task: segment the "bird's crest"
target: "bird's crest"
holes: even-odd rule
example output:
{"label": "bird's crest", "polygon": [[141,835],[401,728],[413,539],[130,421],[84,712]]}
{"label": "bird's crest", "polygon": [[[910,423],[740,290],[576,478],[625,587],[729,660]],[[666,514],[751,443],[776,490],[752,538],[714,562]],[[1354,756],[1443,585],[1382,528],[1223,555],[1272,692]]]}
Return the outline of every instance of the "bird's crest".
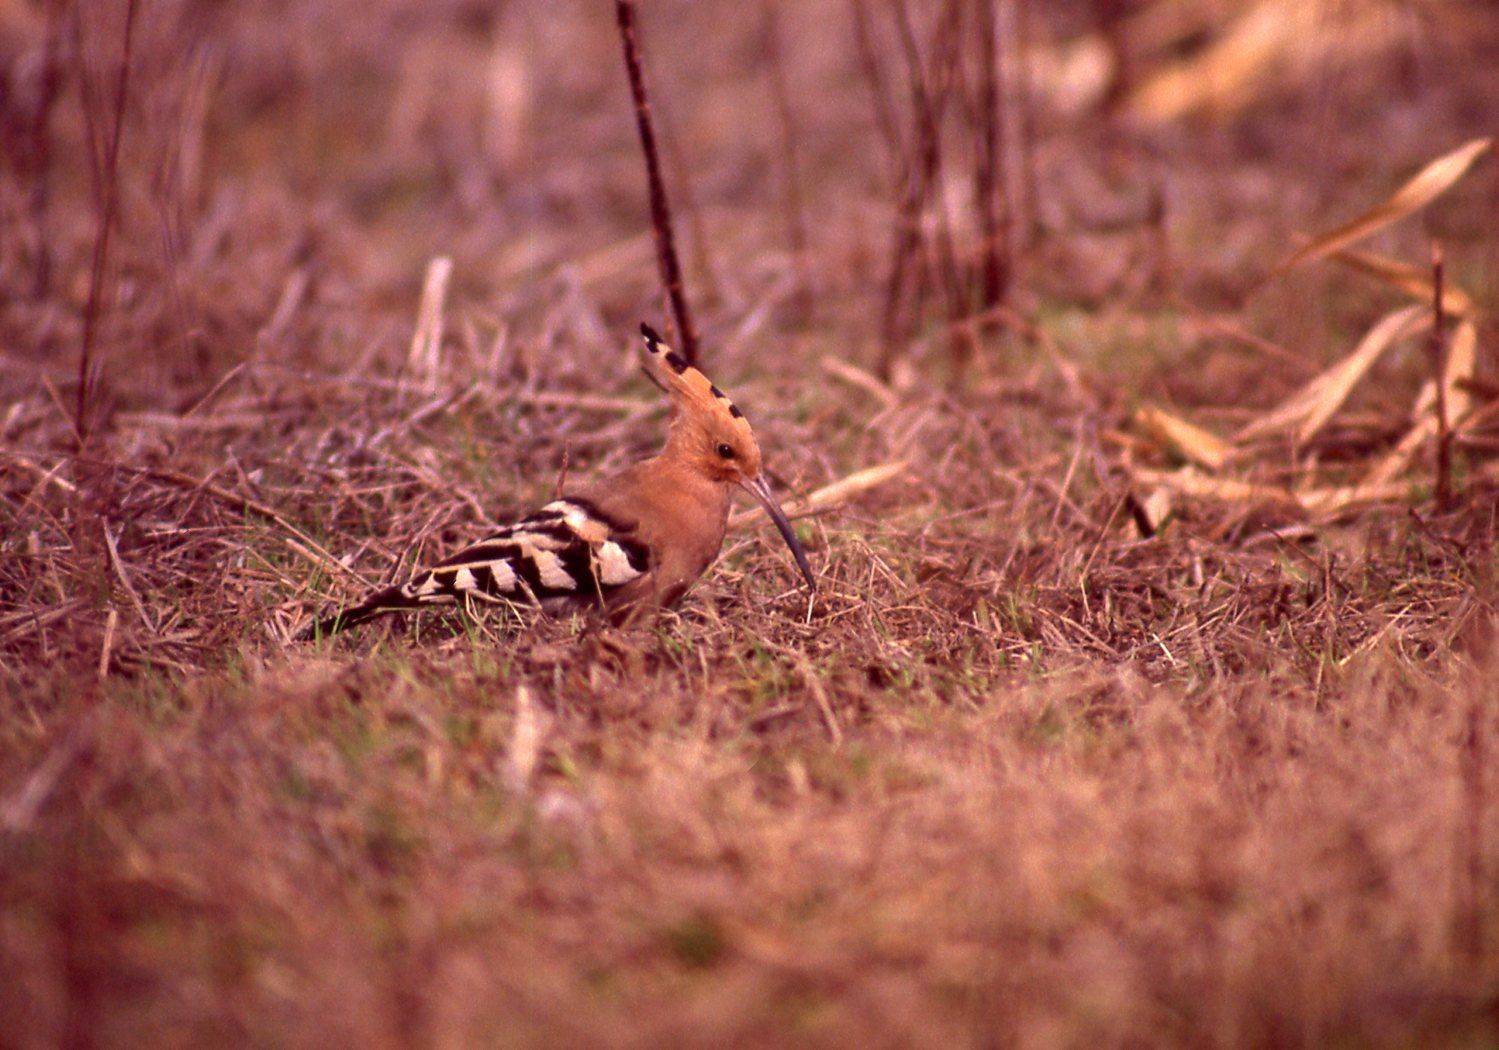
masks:
{"label": "bird's crest", "polygon": [[725,393],[663,341],[656,331],[647,324],[641,323],[646,374],[670,396],[674,412],[700,413],[711,415],[727,415],[746,436],[752,433],[744,414]]}

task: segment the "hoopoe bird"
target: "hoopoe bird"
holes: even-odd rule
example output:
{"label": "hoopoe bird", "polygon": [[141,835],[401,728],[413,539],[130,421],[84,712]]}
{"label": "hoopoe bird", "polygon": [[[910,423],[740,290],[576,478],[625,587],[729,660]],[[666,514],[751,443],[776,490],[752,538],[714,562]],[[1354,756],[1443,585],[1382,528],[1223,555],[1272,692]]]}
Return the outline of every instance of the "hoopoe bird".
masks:
{"label": "hoopoe bird", "polygon": [[395,586],[377,590],[358,603],[310,624],[297,635],[299,641],[327,636],[393,612],[462,603],[490,603],[538,606],[549,613],[599,606],[618,622],[628,620],[645,611],[672,607],[716,559],[724,539],[733,489],[748,491],[776,525],[811,590],[817,587],[807,556],[763,474],[760,449],[746,416],[720,389],[662,342],[653,329],[642,323],[644,370],[668,394],[672,410],[663,450],[615,474],[584,485]]}

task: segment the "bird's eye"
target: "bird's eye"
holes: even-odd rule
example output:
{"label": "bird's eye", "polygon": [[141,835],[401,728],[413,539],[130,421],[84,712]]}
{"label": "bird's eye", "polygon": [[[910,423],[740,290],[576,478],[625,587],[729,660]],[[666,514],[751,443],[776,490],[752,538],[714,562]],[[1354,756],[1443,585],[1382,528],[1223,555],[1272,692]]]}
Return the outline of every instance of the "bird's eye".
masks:
{"label": "bird's eye", "polygon": [[733,447],[727,443],[721,443],[717,445],[716,452],[723,460],[732,460],[735,455]]}

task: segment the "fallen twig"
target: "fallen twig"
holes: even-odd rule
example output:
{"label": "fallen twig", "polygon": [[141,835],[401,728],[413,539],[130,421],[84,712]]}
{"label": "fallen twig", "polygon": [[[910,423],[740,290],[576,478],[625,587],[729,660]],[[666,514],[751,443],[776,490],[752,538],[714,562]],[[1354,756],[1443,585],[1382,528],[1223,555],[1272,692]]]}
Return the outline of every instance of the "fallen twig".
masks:
{"label": "fallen twig", "polygon": [[[905,472],[907,465],[905,460],[897,460],[888,463],[854,472],[844,478],[816,490],[806,497],[788,502],[785,509],[788,518],[794,519],[814,515],[857,495],[892,480]],[[765,520],[759,511],[744,511],[730,518],[730,527],[738,528],[752,520]]]}

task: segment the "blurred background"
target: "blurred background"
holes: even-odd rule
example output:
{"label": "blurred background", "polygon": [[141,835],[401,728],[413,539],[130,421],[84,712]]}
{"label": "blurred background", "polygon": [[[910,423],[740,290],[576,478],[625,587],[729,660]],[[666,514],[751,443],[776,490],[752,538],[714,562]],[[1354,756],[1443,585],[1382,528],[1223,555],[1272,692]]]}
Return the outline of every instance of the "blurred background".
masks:
{"label": "blurred background", "polygon": [[[776,357],[808,344],[888,378],[910,364],[949,384],[973,368],[1014,369],[1016,317],[1054,321],[1081,346],[1130,338],[1150,345],[1117,365],[1191,401],[1285,369],[1273,359],[1214,358],[1200,333],[1159,330],[1161,316],[1251,307],[1245,325],[1316,362],[1378,308],[1316,273],[1257,290],[1257,281],[1307,233],[1365,208],[1426,160],[1499,126],[1499,22],[1488,2],[1453,0],[845,0],[652,1],[638,10],[647,75],[687,283],[710,360]],[[626,367],[622,348],[640,318],[663,319],[643,170],[612,3],[450,0],[280,0],[250,5],[194,0],[5,0],[0,5],[0,312],[6,384],[32,384],[38,369],[71,398],[105,209],[113,226],[94,302],[100,407],[183,408],[238,364],[398,369],[405,360],[423,275],[434,256],[453,259],[451,340],[483,362],[498,336],[552,383],[584,379],[604,355]],[[1485,172],[1420,220],[1386,234],[1380,248],[1420,261],[1439,236],[1467,284],[1492,288],[1499,192]],[[1194,353],[1206,370],[1180,373]]]}

